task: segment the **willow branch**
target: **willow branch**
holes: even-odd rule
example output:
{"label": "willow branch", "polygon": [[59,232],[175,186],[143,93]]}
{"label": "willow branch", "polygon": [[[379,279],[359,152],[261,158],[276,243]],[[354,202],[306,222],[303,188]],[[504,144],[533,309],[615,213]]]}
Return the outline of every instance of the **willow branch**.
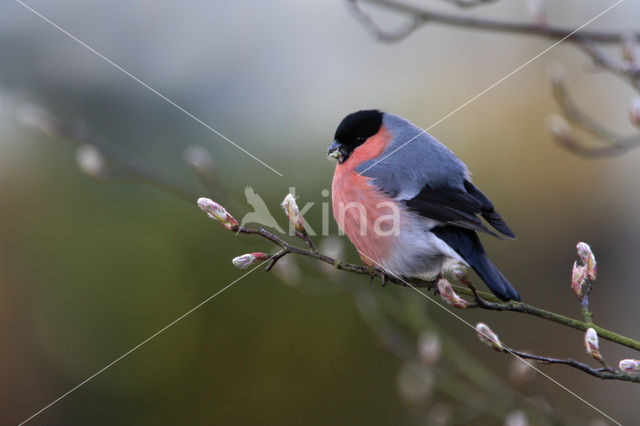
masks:
{"label": "willow branch", "polygon": [[[599,43],[621,43],[627,35],[621,32],[611,31],[581,30],[579,38],[574,32],[576,28],[571,28],[547,26],[542,26],[536,23],[522,23],[502,21],[485,18],[472,17],[456,14],[450,14],[434,11],[423,7],[394,0],[359,0],[380,6],[385,9],[408,15],[420,19],[426,23],[437,23],[461,28],[538,36],[556,40],[565,39],[570,42],[575,42],[582,40]],[[640,33],[634,33],[630,36],[640,41]]]}
{"label": "willow branch", "polygon": [[[480,339],[489,344],[497,351],[510,353],[521,358],[532,359],[542,363],[567,365],[580,370],[600,379],[605,379],[625,381],[640,383],[640,378],[637,374],[624,372],[615,370],[607,364],[599,351],[597,342],[599,334],[592,322],[592,315],[588,307],[589,296],[592,288],[593,279],[587,279],[587,288],[583,290],[580,300],[588,329],[592,329],[587,334],[593,333],[594,343],[589,339],[588,353],[603,366],[600,368],[596,369],[572,359],[560,359],[551,357],[536,355],[512,349],[501,343],[493,332],[487,329],[487,332],[480,330],[476,326]],[[481,307],[488,309],[491,304],[485,301],[479,294],[472,284],[464,277],[462,281],[473,295],[476,301],[475,307]],[[585,337],[585,344],[587,341],[587,337]],[[486,341],[485,337],[491,341]],[[492,336],[486,333],[492,333]]]}
{"label": "willow branch", "polygon": [[472,8],[488,5],[496,2],[499,0],[441,0],[448,3],[463,9]]}
{"label": "willow branch", "polygon": [[[474,297],[476,304],[471,304],[463,300],[457,307],[464,308],[479,308],[487,310],[517,312],[534,316],[583,331],[591,329],[587,335],[595,330],[595,340],[599,337],[630,348],[640,351],[640,342],[594,325],[591,320],[591,313],[588,308],[588,299],[592,281],[595,277],[595,259],[594,257],[592,273],[589,277],[586,290],[582,294],[581,301],[586,321],[581,321],[518,301],[500,302],[495,296],[476,290],[464,273],[452,272],[466,287],[455,286],[456,292]],[[334,259],[312,248],[308,249],[293,245],[263,228],[256,229],[239,226],[237,221],[221,206],[209,199],[199,199],[198,204],[209,216],[218,220],[227,229],[239,234],[256,235],[262,237],[280,248],[279,252],[272,256],[261,253],[251,253],[234,259],[234,265],[245,268],[255,261],[270,261],[267,270],[272,269],[278,260],[289,254],[294,254],[312,258],[331,265],[340,270],[373,277],[378,276],[385,279],[385,274],[377,268],[356,265]],[[498,342],[493,349],[510,352],[517,356],[551,364],[560,364],[567,365],[599,378],[640,383],[640,376],[632,373],[618,372],[607,365],[599,352],[591,355],[602,364],[603,368],[595,369],[572,359],[561,359],[530,354],[506,348]],[[385,281],[404,286],[434,288],[435,283],[421,280],[409,280],[388,276]],[[292,224],[303,223],[295,205],[287,215]],[[309,238],[300,229],[295,235],[306,242]],[[490,337],[486,334],[480,338],[485,341],[484,337]],[[444,299],[448,300],[448,296],[443,294]]]}
{"label": "willow branch", "polygon": [[[514,301],[502,302],[493,295],[485,292],[475,290],[481,302],[469,307],[495,311],[509,311],[533,316],[563,325],[577,330],[584,331],[591,327],[597,331],[599,337],[629,348],[640,351],[640,342],[598,326],[521,302]],[[240,234],[257,235],[269,241],[282,249],[282,257],[289,254],[293,254],[311,258],[331,265],[340,270],[366,276],[380,276],[379,271],[370,267],[352,264],[330,257],[319,252],[292,245],[274,234],[262,228],[256,229],[242,227],[236,231]],[[387,275],[387,282],[406,287],[408,282],[411,286],[422,288],[435,289],[435,283],[416,279],[403,280]],[[470,287],[453,285],[456,293],[474,297],[474,291]]]}
{"label": "willow branch", "polygon": [[597,138],[598,145],[588,145],[575,134],[568,123],[558,122],[552,123],[550,129],[557,142],[566,149],[580,156],[589,158],[608,157],[623,154],[633,148],[640,146],[640,134],[624,136],[615,133],[579,108],[571,96],[567,88],[563,71],[556,70],[552,73],[551,84],[554,97],[561,109],[563,115],[573,124]]}
{"label": "willow branch", "polygon": [[615,371],[609,367],[593,368],[583,363],[570,359],[561,359],[531,354],[526,352],[520,351],[505,347],[503,352],[514,354],[520,358],[533,360],[545,364],[553,364],[566,365],[575,368],[595,377],[605,380],[616,380],[640,383],[640,376],[627,374]]}
{"label": "willow branch", "polygon": [[[595,325],[534,306],[521,302],[514,301],[504,302],[500,302],[494,295],[484,292],[475,290],[482,300],[482,302],[469,308],[478,308],[495,311],[507,311],[520,313],[533,316],[573,328],[577,330],[584,331],[591,327],[597,331],[599,337],[624,346],[640,351],[640,342]],[[452,285],[456,293],[474,297],[474,291],[468,287]]]}
{"label": "willow branch", "polygon": [[[427,369],[437,377],[433,385],[436,390],[465,405],[502,421],[515,406],[526,407],[527,412],[531,417],[532,424],[558,423],[559,416],[555,411],[553,402],[541,398],[533,398],[519,387],[507,384],[469,352],[449,330],[440,326],[429,317],[430,310],[422,305],[416,310],[408,306],[415,302],[411,295],[404,292],[373,292],[370,286],[343,285],[342,288],[353,295],[360,313],[386,349],[403,361],[419,365]],[[435,336],[441,343],[427,355],[423,352],[420,341],[426,329]],[[420,337],[417,342],[406,336],[407,330]]]}
{"label": "willow branch", "polygon": [[367,30],[378,40],[382,42],[395,42],[404,39],[426,22],[419,16],[412,16],[407,24],[395,30],[385,30],[378,26],[373,19],[360,8],[356,0],[346,0],[347,6],[353,15],[361,24]]}
{"label": "willow branch", "polygon": [[[607,70],[621,78],[631,85],[636,91],[640,92],[640,65],[635,61],[629,61],[625,62],[616,60],[605,54],[595,42],[595,40],[585,37],[583,32],[576,36],[576,41],[579,47],[588,55],[589,55],[595,64],[600,67]],[[639,39],[635,33],[632,37],[634,42]],[[625,41],[623,34],[620,43]],[[635,45],[630,48],[633,49]]]}

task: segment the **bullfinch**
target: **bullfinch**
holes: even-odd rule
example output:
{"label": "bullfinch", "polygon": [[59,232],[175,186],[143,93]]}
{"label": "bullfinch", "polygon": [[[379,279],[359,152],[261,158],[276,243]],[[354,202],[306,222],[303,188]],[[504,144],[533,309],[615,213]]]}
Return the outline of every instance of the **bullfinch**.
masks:
{"label": "bullfinch", "polygon": [[454,153],[423,130],[401,117],[377,110],[362,110],[346,116],[339,125],[329,150],[329,156],[338,160],[332,183],[332,203],[334,217],[340,228],[355,246],[366,265],[380,269],[380,273],[402,278],[414,277],[432,281],[438,279],[447,269],[456,264],[472,268],[500,300],[521,300],[520,295],[489,259],[476,232],[482,232],[498,237],[516,238],[514,234],[494,208],[493,204],[471,181],[467,167]]}

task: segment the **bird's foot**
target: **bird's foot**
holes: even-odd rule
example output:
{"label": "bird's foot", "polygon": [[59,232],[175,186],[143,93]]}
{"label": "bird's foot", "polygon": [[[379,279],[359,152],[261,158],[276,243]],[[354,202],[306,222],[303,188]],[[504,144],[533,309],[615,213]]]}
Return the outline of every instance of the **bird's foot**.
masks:
{"label": "bird's foot", "polygon": [[433,290],[434,294],[434,296],[437,294],[439,294],[438,286],[438,282],[442,279],[443,279],[443,274],[441,273],[439,273],[431,282],[430,288]]}
{"label": "bird's foot", "polygon": [[371,281],[369,282],[373,283],[374,278],[375,279],[376,275],[380,275],[381,284],[383,287],[386,286],[387,282],[387,276],[383,269],[377,266],[373,266],[372,268],[371,266]]}

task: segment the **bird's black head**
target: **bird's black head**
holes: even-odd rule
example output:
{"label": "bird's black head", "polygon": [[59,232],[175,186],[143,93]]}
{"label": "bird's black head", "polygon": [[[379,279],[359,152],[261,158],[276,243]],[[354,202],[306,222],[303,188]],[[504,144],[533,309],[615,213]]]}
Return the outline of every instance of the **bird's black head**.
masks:
{"label": "bird's black head", "polygon": [[340,163],[344,162],[355,149],[366,141],[370,137],[379,132],[383,119],[383,113],[378,110],[362,110],[350,114],[345,117],[339,125],[336,131],[333,142],[329,150],[329,156],[337,159]]}

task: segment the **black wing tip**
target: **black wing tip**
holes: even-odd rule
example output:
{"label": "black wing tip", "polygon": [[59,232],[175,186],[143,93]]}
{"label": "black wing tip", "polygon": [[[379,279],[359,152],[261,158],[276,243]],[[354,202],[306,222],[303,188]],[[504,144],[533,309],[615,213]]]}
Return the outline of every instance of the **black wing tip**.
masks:
{"label": "black wing tip", "polygon": [[496,213],[500,221],[496,221],[490,222],[493,227],[506,237],[511,239],[515,239],[516,237],[515,233],[510,229],[508,225],[504,222],[500,216]]}
{"label": "black wing tip", "polygon": [[515,239],[517,237],[504,221],[501,216],[495,209],[493,204],[485,194],[476,187],[473,183],[468,180],[464,180],[464,186],[468,193],[471,195],[482,204],[482,215],[485,220],[504,236],[511,239]]}
{"label": "black wing tip", "polygon": [[510,239],[515,239],[516,235],[515,234],[504,221],[500,215],[494,210],[490,212],[486,212],[482,215],[492,227],[501,233],[501,234]]}
{"label": "black wing tip", "polygon": [[494,226],[495,229],[499,231],[502,235],[508,238],[513,240],[517,238],[514,232],[509,228],[505,225],[504,227],[499,227],[499,228]]}

